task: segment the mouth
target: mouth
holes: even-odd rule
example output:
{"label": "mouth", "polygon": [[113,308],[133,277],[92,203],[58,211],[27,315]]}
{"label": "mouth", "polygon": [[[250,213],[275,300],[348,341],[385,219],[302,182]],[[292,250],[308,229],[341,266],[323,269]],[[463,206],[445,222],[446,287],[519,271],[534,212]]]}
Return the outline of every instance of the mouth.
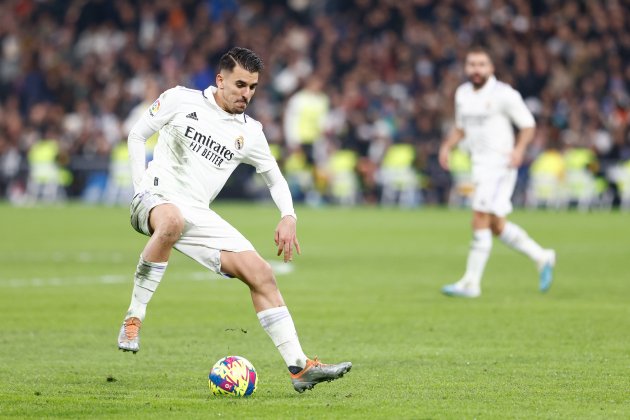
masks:
{"label": "mouth", "polygon": [[470,76],[469,80],[475,85],[483,83],[485,80],[485,79],[482,75],[478,74],[474,74]]}

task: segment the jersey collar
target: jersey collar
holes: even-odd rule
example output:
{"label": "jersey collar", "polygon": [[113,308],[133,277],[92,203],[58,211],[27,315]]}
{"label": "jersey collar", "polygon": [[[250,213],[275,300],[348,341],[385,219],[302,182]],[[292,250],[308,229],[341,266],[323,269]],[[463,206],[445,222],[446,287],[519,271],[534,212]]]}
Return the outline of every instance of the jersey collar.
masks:
{"label": "jersey collar", "polygon": [[493,75],[491,75],[481,89],[480,89],[475,92],[483,92],[492,89],[492,88],[497,82],[497,80],[495,76]]}
{"label": "jersey collar", "polygon": [[239,114],[233,114],[229,113],[224,110],[217,104],[213,94],[217,91],[217,87],[211,85],[206,89],[202,93],[205,98],[218,115],[220,119],[229,120],[234,120],[238,121],[242,123],[246,123],[245,113]]}

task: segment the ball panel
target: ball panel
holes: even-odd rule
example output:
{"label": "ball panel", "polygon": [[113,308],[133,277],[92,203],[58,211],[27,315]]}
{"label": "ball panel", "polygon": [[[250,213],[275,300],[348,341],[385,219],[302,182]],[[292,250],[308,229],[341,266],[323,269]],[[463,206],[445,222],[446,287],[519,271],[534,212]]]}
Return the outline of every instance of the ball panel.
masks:
{"label": "ball panel", "polygon": [[251,395],[255,390],[257,383],[257,374],[253,369],[249,370],[248,368],[248,376],[249,374],[248,384],[247,388],[245,392],[245,396]]}
{"label": "ball panel", "polygon": [[218,361],[213,367],[209,375],[209,385],[210,389],[214,395],[248,396],[254,393],[256,389],[258,377],[254,367],[247,359],[237,356],[228,356]]}

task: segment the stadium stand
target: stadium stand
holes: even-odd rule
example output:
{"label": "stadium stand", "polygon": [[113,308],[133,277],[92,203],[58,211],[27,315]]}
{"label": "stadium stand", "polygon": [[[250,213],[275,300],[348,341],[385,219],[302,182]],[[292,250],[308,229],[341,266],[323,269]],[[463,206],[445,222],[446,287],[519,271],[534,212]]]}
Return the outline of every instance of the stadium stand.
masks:
{"label": "stadium stand", "polygon": [[[178,84],[201,90],[214,81],[217,58],[233,44],[254,49],[267,62],[260,89],[248,112],[264,124],[269,141],[280,148],[280,162],[292,162],[297,198],[315,195],[321,201],[351,204],[392,202],[389,189],[382,187],[382,164],[392,146],[411,145],[415,177],[407,177],[406,186],[416,185],[418,196],[404,201],[402,205],[447,203],[452,185],[461,190],[464,173],[454,183],[436,164],[436,148],[452,121],[452,95],[463,78],[461,61],[469,45],[483,43],[493,52],[498,77],[518,89],[537,118],[539,128],[520,180],[515,203],[561,207],[574,201],[581,208],[626,206],[630,203],[627,170],[630,159],[630,0],[567,2],[551,0],[479,0],[464,2],[449,0],[292,0],[280,1],[194,0],[117,1],[95,0],[5,0],[0,5],[0,196],[14,203],[71,198],[95,202],[119,202],[129,191],[119,146],[124,142],[133,116],[161,91]],[[320,133],[306,141],[317,145],[305,165],[316,165],[311,171],[294,167],[296,148],[285,145],[285,111],[292,98],[314,78],[324,82],[322,93],[328,99]],[[554,141],[570,169],[574,152],[588,150],[593,155],[588,164],[557,179],[561,183],[573,180],[575,184],[562,186],[568,195],[559,201],[548,200],[540,173],[530,177],[528,167]],[[339,151],[352,151],[356,177],[325,177],[331,156],[339,157]],[[232,182],[226,194],[238,197],[247,191]],[[253,173],[244,168],[234,177],[246,181]],[[542,196],[526,197],[537,190]],[[46,154],[56,149],[53,160]]]}

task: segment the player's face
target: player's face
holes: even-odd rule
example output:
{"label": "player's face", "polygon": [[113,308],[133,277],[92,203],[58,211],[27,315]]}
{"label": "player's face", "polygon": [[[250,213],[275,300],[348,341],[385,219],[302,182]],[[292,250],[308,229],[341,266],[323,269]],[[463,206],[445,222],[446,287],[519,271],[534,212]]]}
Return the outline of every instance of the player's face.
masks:
{"label": "player's face", "polygon": [[258,72],[251,73],[237,64],[231,72],[224,70],[217,75],[217,104],[227,112],[234,114],[240,114],[244,112],[255,92],[258,82]]}
{"label": "player's face", "polygon": [[494,72],[493,64],[487,54],[483,53],[469,53],[466,58],[465,67],[465,72],[468,79],[477,90],[484,85],[488,79]]}

